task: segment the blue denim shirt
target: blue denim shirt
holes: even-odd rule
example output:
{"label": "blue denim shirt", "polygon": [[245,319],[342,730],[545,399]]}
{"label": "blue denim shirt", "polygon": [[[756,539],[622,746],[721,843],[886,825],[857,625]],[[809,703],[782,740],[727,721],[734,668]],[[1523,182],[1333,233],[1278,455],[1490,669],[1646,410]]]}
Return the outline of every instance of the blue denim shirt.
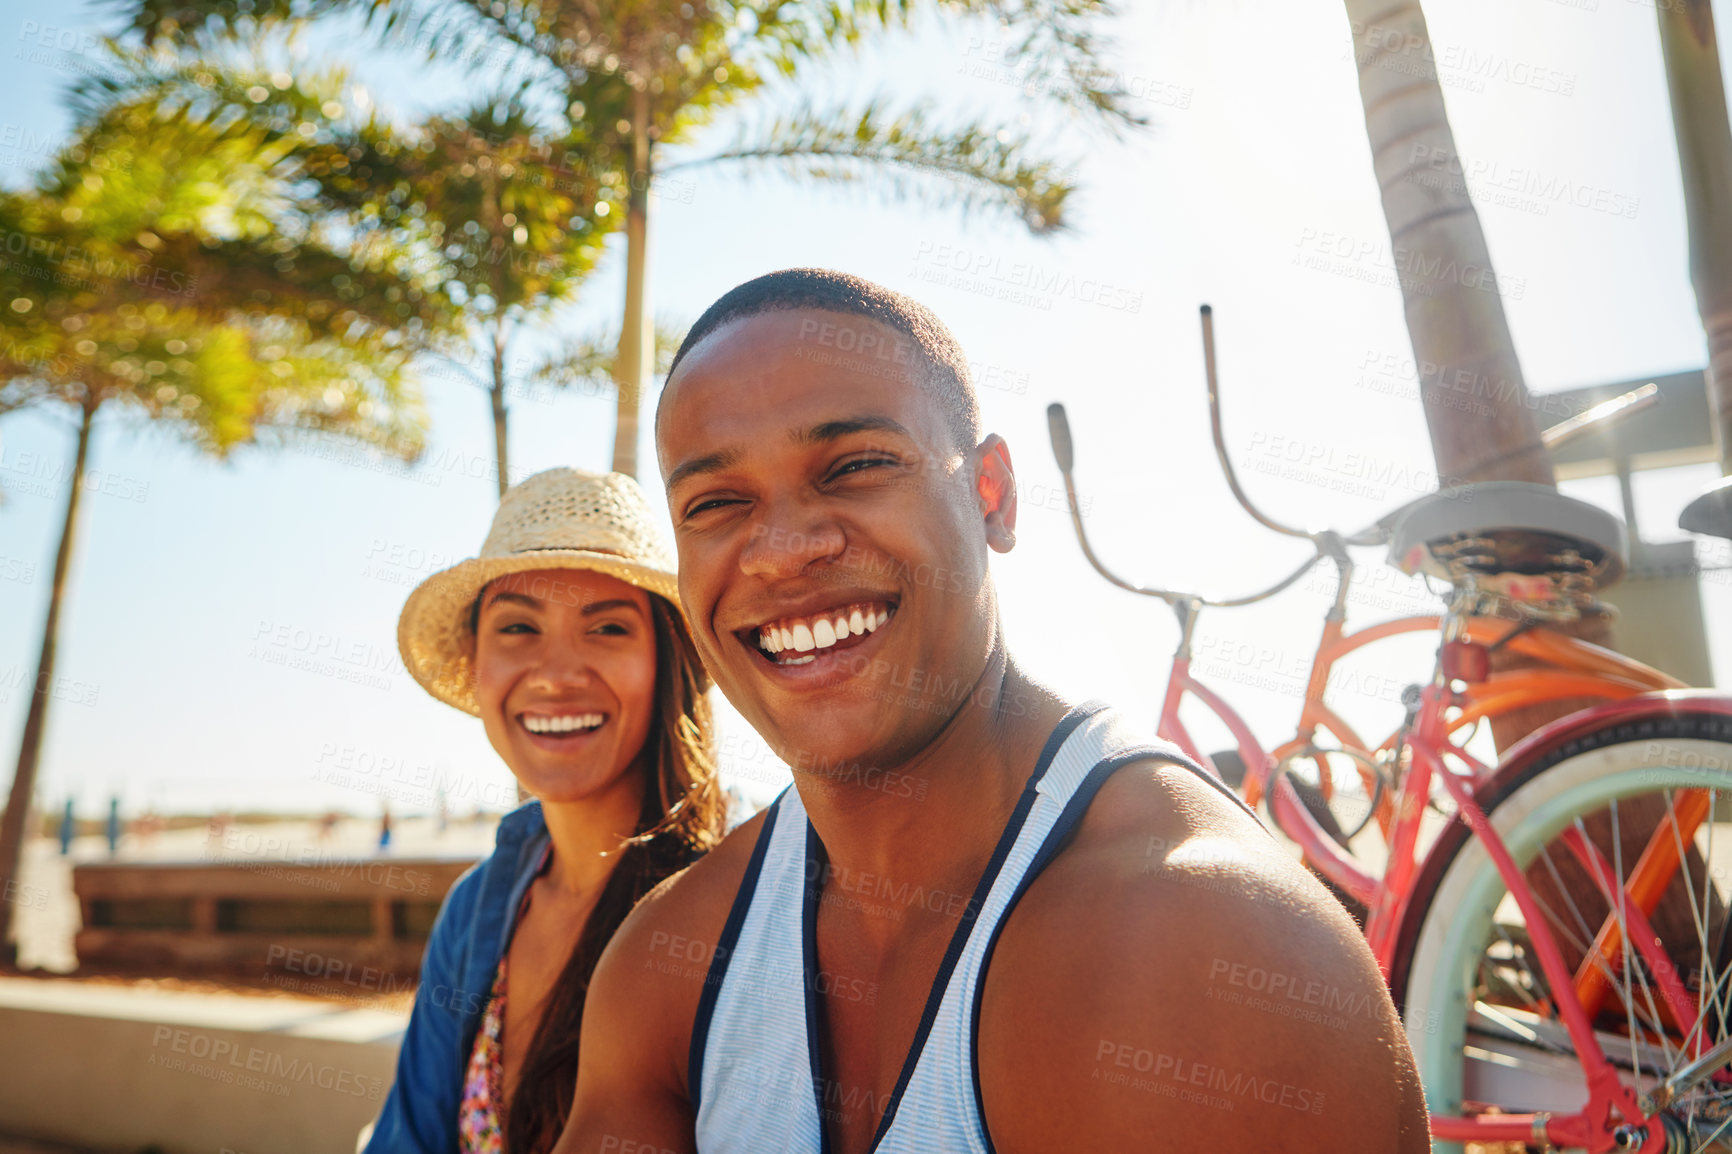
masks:
{"label": "blue denim shirt", "polygon": [[459,1147],[458,1116],[466,1067],[499,964],[524,895],[537,870],[549,838],[539,802],[531,802],[503,817],[497,830],[495,851],[464,874],[448,892],[429,938],[411,1018],[401,1044],[394,1083],[364,1154],[455,1154]]}

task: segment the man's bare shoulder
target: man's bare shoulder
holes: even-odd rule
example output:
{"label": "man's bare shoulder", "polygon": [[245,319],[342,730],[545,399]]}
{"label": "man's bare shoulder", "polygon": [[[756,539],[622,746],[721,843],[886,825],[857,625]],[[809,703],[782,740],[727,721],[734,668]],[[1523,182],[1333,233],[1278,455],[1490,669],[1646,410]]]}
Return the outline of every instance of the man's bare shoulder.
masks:
{"label": "man's bare shoulder", "polygon": [[979,1042],[983,1101],[996,1146],[1006,1154],[1054,1148],[1081,1139],[1091,1149],[1131,1149],[1154,1131],[1216,1149],[1419,1151],[1426,1148],[1423,1104],[1401,1029],[1372,957],[1349,916],[1303,868],[1238,805],[1184,767],[1153,760],[1121,768],[1102,786],[1069,845],[1033,883],[1008,919],[984,984]]}

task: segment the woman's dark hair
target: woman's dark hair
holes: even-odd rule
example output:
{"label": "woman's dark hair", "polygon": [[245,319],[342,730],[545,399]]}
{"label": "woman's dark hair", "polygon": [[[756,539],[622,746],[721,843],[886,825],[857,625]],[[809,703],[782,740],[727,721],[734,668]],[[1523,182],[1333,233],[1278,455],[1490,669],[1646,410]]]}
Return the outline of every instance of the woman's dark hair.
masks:
{"label": "woman's dark hair", "polygon": [[648,739],[639,760],[647,779],[636,835],[627,841],[549,997],[531,1042],[509,1106],[505,1147],[515,1154],[544,1154],[557,1142],[572,1107],[577,1076],[580,1026],[590,979],[601,952],[635,904],[659,882],[693,862],[721,838],[726,805],[716,775],[708,681],[681,615],[660,596],[649,596],[656,644],[655,706]]}

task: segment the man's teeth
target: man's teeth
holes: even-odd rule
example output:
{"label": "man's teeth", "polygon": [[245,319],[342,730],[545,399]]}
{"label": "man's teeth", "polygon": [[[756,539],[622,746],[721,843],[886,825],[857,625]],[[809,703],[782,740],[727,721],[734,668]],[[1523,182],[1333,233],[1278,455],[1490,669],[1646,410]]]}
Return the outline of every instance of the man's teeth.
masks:
{"label": "man's teeth", "polygon": [[[889,619],[888,607],[880,602],[845,607],[813,617],[775,623],[760,628],[759,646],[769,654],[778,654],[788,650],[806,654],[827,649],[850,636],[875,631]],[[806,659],[789,658],[783,664],[804,664]]]}
{"label": "man's teeth", "polygon": [[553,717],[541,716],[527,714],[523,715],[523,724],[530,732],[541,734],[556,734],[595,729],[602,725],[606,716],[598,713]]}

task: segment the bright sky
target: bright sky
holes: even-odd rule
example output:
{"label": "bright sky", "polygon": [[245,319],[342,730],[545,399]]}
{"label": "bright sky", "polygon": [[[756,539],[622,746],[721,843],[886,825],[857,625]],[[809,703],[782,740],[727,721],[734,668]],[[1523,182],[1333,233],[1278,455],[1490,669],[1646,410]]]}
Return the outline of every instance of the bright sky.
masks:
{"label": "bright sky", "polygon": [[[1074,698],[1105,697],[1153,727],[1177,629],[1162,604],[1111,589],[1085,565],[1072,537],[1045,433],[1045,405],[1065,401],[1077,440],[1078,474],[1097,548],[1127,576],[1210,592],[1259,588],[1297,563],[1306,547],[1266,535],[1232,505],[1209,448],[1195,307],[1214,304],[1231,448],[1249,487],[1275,516],[1353,529],[1435,484],[1355,81],[1347,22],[1334,0],[1254,5],[1132,0],[1117,25],[1119,64],[1154,128],[1121,142],[1065,134],[1082,183],[1069,235],[1036,241],[1008,222],[761,175],[697,169],[669,178],[652,210],[651,288],[657,312],[688,322],[724,290],[756,274],[793,264],[839,267],[918,297],[945,318],[973,359],[987,422],[1016,453],[1024,512],[1016,551],[993,559],[1011,646],[1030,669]],[[395,651],[396,616],[415,582],[477,551],[495,505],[486,396],[460,381],[427,380],[433,427],[426,460],[407,472],[354,453],[243,453],[219,465],[135,423],[99,424],[91,464],[100,482],[85,507],[37,796],[95,813],[116,793],[128,809],[325,808],[375,814],[383,790],[397,812],[426,809],[443,781],[456,809],[504,807],[512,783],[475,721],[432,700],[404,673]],[[1682,204],[1651,0],[1429,0],[1457,145],[1477,172],[1475,193],[1530,388],[1541,392],[1701,366],[1706,354],[1686,274]],[[10,776],[35,663],[74,436],[64,418],[22,414],[0,423],[0,780]],[[1329,584],[1310,580],[1265,606],[1203,615],[1197,663],[1270,746],[1289,736]],[[72,6],[29,0],[0,22],[0,180],[19,182],[68,126],[60,92],[99,57],[79,48],[103,29]],[[993,28],[933,28],[863,60],[837,86],[935,92],[954,108],[999,113],[1015,106],[1021,80]],[[518,398],[511,438],[515,476],[562,464],[605,469],[611,444],[612,397]],[[1399,720],[1393,687],[1425,676],[1430,642],[1416,641],[1364,664],[1343,711],[1381,736]],[[405,116],[441,106],[464,86],[450,74],[352,55],[351,40],[330,35],[382,104]],[[1649,537],[1674,537],[1677,508],[1715,477],[1707,466],[1640,478],[1639,507]],[[1361,625],[1434,604],[1367,551],[1351,620]],[[761,800],[787,776],[737,717],[724,719],[728,778]],[[618,249],[558,327],[586,331],[617,317],[623,281]],[[1721,684],[1732,678],[1732,570],[1706,576],[1702,591]],[[1112,288],[1092,302],[1069,292],[1000,293],[1027,279],[1021,265]],[[1293,443],[1329,463],[1299,479],[1268,473]],[[1568,186],[1592,208],[1503,189]],[[1616,498],[1609,485],[1571,489],[1597,502]],[[704,138],[715,148],[731,135],[726,120]]]}

